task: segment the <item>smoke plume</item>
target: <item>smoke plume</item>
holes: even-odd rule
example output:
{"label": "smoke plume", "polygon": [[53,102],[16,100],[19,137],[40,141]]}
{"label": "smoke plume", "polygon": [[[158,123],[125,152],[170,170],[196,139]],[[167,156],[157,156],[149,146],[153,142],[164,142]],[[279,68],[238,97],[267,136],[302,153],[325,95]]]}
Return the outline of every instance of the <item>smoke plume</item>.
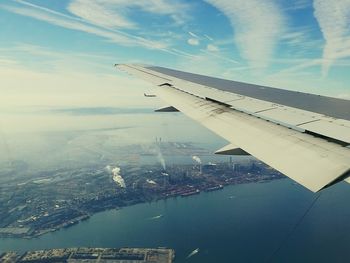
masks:
{"label": "smoke plume", "polygon": [[106,166],[106,170],[113,174],[112,175],[114,176],[112,177],[113,181],[121,187],[124,188],[126,188],[126,186],[125,182],[123,178],[120,174],[121,170],[121,168],[119,167],[111,168],[113,167],[109,166],[110,165]]}
{"label": "smoke plume", "polygon": [[164,171],[165,169],[166,171],[166,167],[165,160],[161,151],[159,145],[156,145],[156,148],[157,158],[161,165]]}
{"label": "smoke plume", "polygon": [[201,164],[201,159],[197,156],[192,156],[192,159],[198,163],[199,164]]}

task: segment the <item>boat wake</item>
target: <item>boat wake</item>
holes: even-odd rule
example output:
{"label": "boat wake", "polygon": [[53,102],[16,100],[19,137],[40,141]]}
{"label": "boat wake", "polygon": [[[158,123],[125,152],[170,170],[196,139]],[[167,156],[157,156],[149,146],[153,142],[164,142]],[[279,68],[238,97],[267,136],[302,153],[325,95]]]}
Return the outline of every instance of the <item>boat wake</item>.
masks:
{"label": "boat wake", "polygon": [[162,214],[149,218],[149,220],[154,220],[162,218],[164,216]]}
{"label": "boat wake", "polygon": [[199,248],[197,248],[191,252],[186,258],[187,259],[188,259],[193,256],[197,254],[198,252],[199,254]]}

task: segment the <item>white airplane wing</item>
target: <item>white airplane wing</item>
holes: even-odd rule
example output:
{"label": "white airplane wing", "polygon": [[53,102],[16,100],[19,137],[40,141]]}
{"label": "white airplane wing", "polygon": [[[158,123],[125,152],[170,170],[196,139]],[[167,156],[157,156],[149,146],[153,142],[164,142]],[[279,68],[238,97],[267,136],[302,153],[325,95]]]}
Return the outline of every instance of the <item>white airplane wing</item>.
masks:
{"label": "white airplane wing", "polygon": [[251,154],[312,191],[318,191],[341,180],[349,180],[350,173],[350,101],[321,96],[266,87],[226,80],[158,67],[122,64],[117,64],[117,68],[155,84],[155,94],[167,103],[172,111],[180,111],[227,140],[229,144],[215,153],[225,154]]}

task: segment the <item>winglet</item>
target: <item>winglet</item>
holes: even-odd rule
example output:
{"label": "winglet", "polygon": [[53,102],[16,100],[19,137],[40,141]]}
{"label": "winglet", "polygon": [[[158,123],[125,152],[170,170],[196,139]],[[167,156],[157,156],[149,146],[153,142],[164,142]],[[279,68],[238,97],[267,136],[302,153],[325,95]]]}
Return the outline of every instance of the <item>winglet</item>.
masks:
{"label": "winglet", "polygon": [[226,155],[250,155],[250,154],[233,144],[229,144],[225,146],[216,151],[215,154]]}
{"label": "winglet", "polygon": [[155,112],[179,112],[179,110],[172,106],[164,106],[166,107],[162,107],[160,108],[155,110]]}

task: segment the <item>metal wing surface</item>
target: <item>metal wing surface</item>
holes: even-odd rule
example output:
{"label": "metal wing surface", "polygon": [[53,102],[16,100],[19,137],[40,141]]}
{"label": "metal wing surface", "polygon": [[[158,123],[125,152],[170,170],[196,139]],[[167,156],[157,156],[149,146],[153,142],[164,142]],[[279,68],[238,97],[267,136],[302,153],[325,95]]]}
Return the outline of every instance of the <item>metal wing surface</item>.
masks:
{"label": "metal wing surface", "polygon": [[315,192],[344,179],[349,181],[350,169],[350,101],[303,93],[214,78],[160,67],[120,64],[116,67],[154,84],[156,88],[155,94],[167,103],[174,109],[178,110],[197,121],[229,142],[227,146],[216,152],[223,154],[251,154],[309,189]]}

